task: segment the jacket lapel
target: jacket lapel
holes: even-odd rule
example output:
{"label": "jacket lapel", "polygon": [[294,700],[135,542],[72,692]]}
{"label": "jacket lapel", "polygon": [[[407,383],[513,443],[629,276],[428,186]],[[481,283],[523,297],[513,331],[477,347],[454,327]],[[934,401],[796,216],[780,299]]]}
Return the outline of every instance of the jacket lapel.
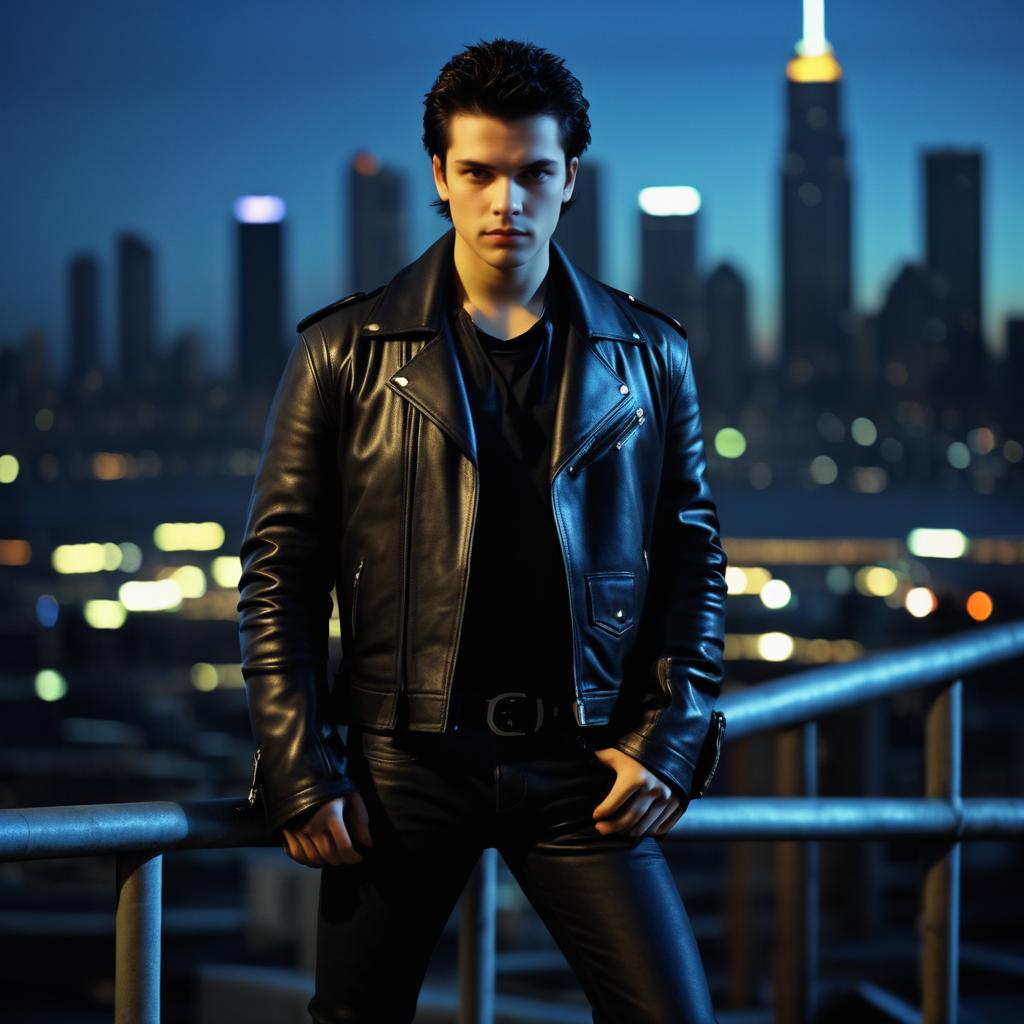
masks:
{"label": "jacket lapel", "polygon": [[[360,327],[360,336],[393,342],[424,337],[430,339],[387,380],[387,386],[430,418],[477,465],[477,451],[470,404],[457,355],[448,310],[452,284],[455,231],[453,227],[390,280]],[[602,284],[571,263],[558,243],[550,240],[550,262],[567,295],[570,318],[562,376],[553,425],[549,478],[551,482],[563,464],[596,431],[600,431],[609,421],[617,424],[620,410],[636,403],[625,380],[613,370],[612,351],[618,343],[645,344],[647,339],[626,308]]]}

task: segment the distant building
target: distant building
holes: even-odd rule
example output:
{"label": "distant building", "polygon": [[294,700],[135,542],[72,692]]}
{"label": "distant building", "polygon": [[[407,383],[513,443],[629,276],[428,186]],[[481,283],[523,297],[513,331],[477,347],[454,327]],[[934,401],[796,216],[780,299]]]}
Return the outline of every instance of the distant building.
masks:
{"label": "distant building", "polygon": [[343,290],[342,295],[355,291],[370,291],[385,283],[409,262],[409,217],[406,176],[403,172],[383,166],[371,152],[361,151],[352,159],[348,176],[350,240],[350,287]]}
{"label": "distant building", "polygon": [[277,386],[295,331],[286,331],[284,312],[283,248],[286,207],[282,198],[268,195],[247,195],[238,198],[234,205],[237,246],[237,379],[244,390],[271,391]]}
{"label": "distant building", "polygon": [[90,372],[101,369],[99,260],[91,254],[79,254],[70,261],[68,271],[68,378],[72,385],[80,381]]}
{"label": "distant building", "polygon": [[840,103],[842,71],[825,36],[823,24],[804,23],[804,37],[795,45],[797,55],[786,64],[787,132],[781,174],[782,265],[781,270],[781,353],[783,377],[787,391],[811,394],[819,404],[836,405],[842,398],[852,363],[853,318],[851,308],[851,186],[847,158],[847,141],[841,129]]}
{"label": "distant building", "polygon": [[708,347],[701,363],[695,362],[702,407],[730,415],[738,414],[749,402],[754,366],[747,289],[742,276],[732,264],[723,261],[710,273],[705,284],[704,302]]}
{"label": "distant building", "polygon": [[983,400],[988,380],[989,362],[982,335],[982,264],[981,154],[976,151],[945,149],[924,153],[925,213],[925,262],[939,328],[933,340],[936,396],[954,404]]}
{"label": "distant building", "polygon": [[139,236],[130,232],[121,232],[117,240],[117,297],[116,304],[118,313],[116,367],[124,386],[130,387],[154,383],[156,369],[156,340],[157,336],[154,255],[152,247]]}
{"label": "distant building", "polygon": [[594,277],[604,281],[602,267],[603,251],[601,241],[602,229],[601,212],[601,200],[604,189],[605,168],[601,163],[581,158],[574,185],[572,208],[562,216],[552,238],[564,249],[570,260]]}

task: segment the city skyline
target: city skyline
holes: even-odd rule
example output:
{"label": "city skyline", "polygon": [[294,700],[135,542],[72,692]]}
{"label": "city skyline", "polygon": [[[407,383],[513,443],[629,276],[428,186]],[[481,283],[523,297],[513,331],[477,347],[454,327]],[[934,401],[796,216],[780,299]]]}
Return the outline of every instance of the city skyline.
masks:
{"label": "city skyline", "polygon": [[[0,339],[11,343],[36,326],[47,332],[55,367],[66,367],[65,273],[73,256],[88,250],[100,258],[101,331],[103,359],[109,360],[115,332],[113,276],[116,234],[135,231],[156,249],[160,348],[181,331],[197,329],[210,339],[209,366],[215,372],[229,361],[234,335],[232,202],[242,192],[275,192],[288,202],[285,244],[287,323],[339,296],[351,275],[345,246],[348,211],[341,192],[352,156],[364,148],[407,175],[410,187],[412,258],[449,226],[428,205],[435,195],[419,137],[421,96],[445,59],[469,39],[507,33],[498,19],[467,18],[458,32],[435,31],[425,46],[385,80],[389,89],[361,86],[363,104],[338,102],[337,123],[351,122],[351,134],[306,135],[306,147],[277,143],[309,132],[314,117],[301,97],[326,108],[322,62],[314,60],[285,97],[274,93],[261,136],[243,116],[223,153],[201,141],[238,101],[230,90],[204,109],[207,119],[185,119],[192,133],[194,170],[185,180],[175,173],[190,159],[177,151],[161,182],[144,170],[173,137],[158,130],[184,100],[179,61],[188,62],[189,48],[171,55],[152,38],[120,66],[94,76],[70,54],[66,75],[83,75],[74,103],[58,81],[41,82],[44,70],[60,63],[63,35],[50,11],[51,33],[40,39],[39,15],[22,13],[10,39],[22,37],[22,53],[6,71],[16,99],[7,135],[16,141],[45,127],[24,115],[51,102],[56,125],[82,107],[96,106],[95,151],[74,149],[82,173],[76,176],[61,160],[32,175],[23,161],[12,161],[3,172],[12,201]],[[635,287],[639,272],[638,188],[654,184],[694,184],[704,197],[700,263],[704,273],[723,260],[734,264],[750,285],[756,351],[777,355],[779,209],[776,178],[784,147],[785,65],[800,34],[800,5],[789,2],[754,10],[719,65],[705,48],[671,70],[652,52],[648,67],[606,62],[609,40],[594,33],[569,41],[564,23],[527,14],[518,33],[564,56],[591,102],[594,143],[583,157],[601,160],[608,176],[602,211],[606,257],[603,278],[621,288]],[[1024,306],[1013,276],[1013,225],[1022,218],[1021,204],[1003,184],[1021,162],[1021,144],[998,126],[1010,112],[1010,92],[993,88],[1001,76],[1017,79],[1004,33],[1002,52],[990,37],[1010,7],[995,3],[988,20],[963,37],[966,12],[949,11],[905,36],[904,76],[908,78],[927,45],[944,70],[927,100],[908,92],[899,106],[910,123],[880,159],[874,149],[892,133],[893,104],[876,103],[879,84],[900,74],[884,60],[894,47],[891,33],[873,39],[836,4],[826,8],[826,32],[844,72],[844,127],[850,141],[853,184],[853,291],[856,309],[873,314],[902,263],[923,256],[923,152],[947,146],[982,150],[986,339],[998,354],[1005,317]],[[649,130],[650,113],[638,108],[632,124],[628,108],[670,81],[681,90],[720,78],[732,68],[739,79],[680,116],[704,124],[686,132],[702,142],[694,156],[679,153],[683,140]],[[129,167],[115,157],[125,140],[104,138],[103,125],[142,111],[153,106],[152,133]],[[732,141],[715,121],[725,109],[750,105],[749,76],[763,77],[758,104],[771,112],[768,123],[740,118],[751,131]],[[116,92],[139,58],[158,51],[163,55],[164,92],[143,74],[137,96]],[[961,28],[959,67],[988,55],[987,72],[973,80],[950,72],[955,26]],[[716,8],[716,16],[693,15],[691,39],[697,41],[730,22],[730,11]],[[889,30],[897,31],[923,5],[907,3],[891,14]],[[46,41],[51,55],[30,73],[32,48]],[[903,184],[878,182],[878,174],[902,164]],[[123,8],[108,2],[90,32],[100,41],[105,16]],[[213,46],[225,22],[204,25],[202,44]],[[129,12],[121,29],[135,42],[142,28]],[[284,48],[297,37],[283,21],[274,39]],[[970,95],[980,104],[988,89],[990,104],[965,120]],[[318,4],[324,23],[342,24],[336,10]],[[327,75],[347,102],[346,75]],[[91,190],[96,203],[76,206],[71,196]],[[912,112],[924,102],[931,118],[915,119]],[[741,158],[751,146],[764,154],[759,161]],[[272,36],[270,11],[257,30]]]}

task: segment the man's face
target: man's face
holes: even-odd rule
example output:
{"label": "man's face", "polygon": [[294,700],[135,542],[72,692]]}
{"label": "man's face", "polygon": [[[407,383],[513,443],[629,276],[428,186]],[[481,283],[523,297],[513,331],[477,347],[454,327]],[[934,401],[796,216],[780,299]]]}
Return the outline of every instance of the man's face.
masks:
{"label": "man's face", "polygon": [[[538,115],[512,121],[482,115],[459,113],[451,119],[445,175],[439,157],[433,156],[434,179],[440,197],[449,201],[453,225],[460,238],[485,262],[498,269],[524,265],[545,248],[558,223],[562,203],[571,197],[579,158],[574,156],[566,173],[565,154],[558,140],[558,124],[552,115]],[[525,234],[506,237],[489,233],[501,228],[519,230]]]}

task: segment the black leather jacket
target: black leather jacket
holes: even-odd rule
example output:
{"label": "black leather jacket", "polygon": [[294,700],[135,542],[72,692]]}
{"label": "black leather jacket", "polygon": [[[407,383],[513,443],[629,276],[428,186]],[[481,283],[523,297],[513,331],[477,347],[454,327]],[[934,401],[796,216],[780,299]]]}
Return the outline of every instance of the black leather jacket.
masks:
{"label": "black leather jacket", "polygon": [[[353,788],[337,723],[435,733],[450,730],[451,684],[467,588],[477,495],[474,429],[445,306],[453,268],[454,227],[383,287],[343,299],[303,319],[271,407],[241,546],[238,612],[243,675],[257,755],[249,801],[260,787],[269,829]],[[550,241],[551,267],[567,288],[571,321],[552,440],[551,499],[569,586],[577,723],[621,728],[616,744],[688,796],[701,795],[711,776],[694,777],[699,755],[714,731],[715,763],[723,718],[711,709],[723,679],[726,556],[720,542],[717,509],[707,482],[698,396],[685,331],[673,318],[582,272]],[[332,687],[328,686],[328,634],[336,586],[343,655]],[[530,636],[529,608],[515,609],[508,627]]]}

